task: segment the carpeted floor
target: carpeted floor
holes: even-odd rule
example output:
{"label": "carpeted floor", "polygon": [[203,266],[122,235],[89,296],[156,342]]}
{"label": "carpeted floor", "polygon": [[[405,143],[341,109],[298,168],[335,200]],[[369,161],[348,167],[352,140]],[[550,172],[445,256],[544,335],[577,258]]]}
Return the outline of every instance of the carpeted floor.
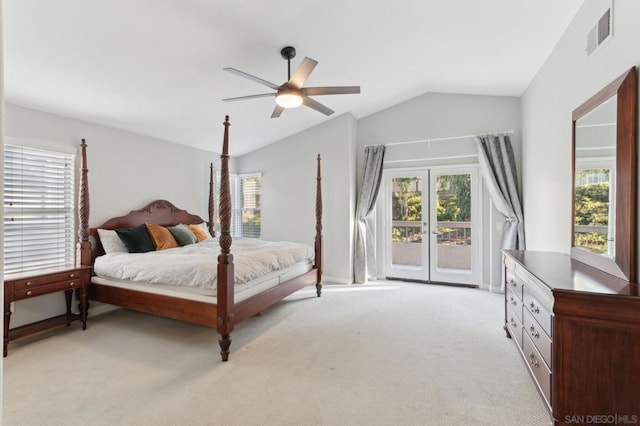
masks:
{"label": "carpeted floor", "polygon": [[422,425],[549,426],[550,418],[514,345],[503,333],[503,296],[479,290],[388,281],[354,286],[326,285],[322,298],[315,298],[312,289],[304,289],[262,314],[240,324],[234,332],[229,363],[220,362],[216,330],[120,309],[91,319],[84,333],[77,324],[9,344],[9,355],[4,362],[4,425]]}

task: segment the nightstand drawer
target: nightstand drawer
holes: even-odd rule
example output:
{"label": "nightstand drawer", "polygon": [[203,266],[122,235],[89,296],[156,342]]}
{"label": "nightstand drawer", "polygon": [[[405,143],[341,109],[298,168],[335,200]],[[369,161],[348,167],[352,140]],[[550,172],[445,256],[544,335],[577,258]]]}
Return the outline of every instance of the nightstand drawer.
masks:
{"label": "nightstand drawer", "polygon": [[79,276],[78,279],[64,281],[50,284],[46,285],[41,285],[30,288],[25,288],[21,290],[14,290],[13,295],[15,300],[19,300],[42,295],[63,290],[72,289],[76,288],[81,286],[82,282]]}
{"label": "nightstand drawer", "polygon": [[79,282],[81,277],[81,272],[77,270],[72,270],[59,273],[37,276],[29,278],[19,279],[13,281],[13,287],[14,291],[25,289],[30,289],[42,286],[46,286],[59,281],[75,280]]}

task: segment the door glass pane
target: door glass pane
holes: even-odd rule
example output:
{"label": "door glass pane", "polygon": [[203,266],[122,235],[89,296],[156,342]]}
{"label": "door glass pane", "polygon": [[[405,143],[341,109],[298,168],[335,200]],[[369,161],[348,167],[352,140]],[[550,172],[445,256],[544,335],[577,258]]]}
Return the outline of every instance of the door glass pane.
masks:
{"label": "door glass pane", "polygon": [[423,181],[421,177],[397,177],[392,179],[391,191],[392,209],[392,267],[398,267],[422,269],[422,196]]}
{"label": "door glass pane", "polygon": [[471,174],[456,174],[454,175],[439,175],[436,179],[436,198],[437,218],[436,231],[437,235],[436,250],[436,268],[441,269],[471,270]]}

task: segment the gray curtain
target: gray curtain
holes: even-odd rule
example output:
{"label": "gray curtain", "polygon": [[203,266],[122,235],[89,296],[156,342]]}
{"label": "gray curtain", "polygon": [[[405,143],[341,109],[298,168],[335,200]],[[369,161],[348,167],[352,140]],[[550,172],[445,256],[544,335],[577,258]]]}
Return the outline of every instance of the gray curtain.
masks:
{"label": "gray curtain", "polygon": [[376,275],[375,268],[375,249],[371,231],[368,226],[366,219],[374,209],[381,181],[385,148],[384,144],[375,146],[369,146],[365,148],[364,172],[362,185],[356,208],[356,222],[354,240],[354,281],[357,283],[366,283],[368,276]]}
{"label": "gray curtain", "polygon": [[525,250],[525,239],[522,206],[518,190],[518,184],[515,160],[513,150],[509,136],[504,135],[477,136],[474,140],[477,145],[480,169],[490,193],[491,198],[497,210],[507,218],[503,231],[501,249]]}

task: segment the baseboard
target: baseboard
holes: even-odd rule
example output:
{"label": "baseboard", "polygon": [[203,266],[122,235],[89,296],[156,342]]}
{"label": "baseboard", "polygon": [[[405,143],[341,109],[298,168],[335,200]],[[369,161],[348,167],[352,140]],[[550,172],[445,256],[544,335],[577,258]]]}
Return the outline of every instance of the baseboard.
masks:
{"label": "baseboard", "polygon": [[334,277],[324,276],[323,274],[323,278],[322,280],[323,284],[350,284],[354,283],[352,279],[347,279]]}

